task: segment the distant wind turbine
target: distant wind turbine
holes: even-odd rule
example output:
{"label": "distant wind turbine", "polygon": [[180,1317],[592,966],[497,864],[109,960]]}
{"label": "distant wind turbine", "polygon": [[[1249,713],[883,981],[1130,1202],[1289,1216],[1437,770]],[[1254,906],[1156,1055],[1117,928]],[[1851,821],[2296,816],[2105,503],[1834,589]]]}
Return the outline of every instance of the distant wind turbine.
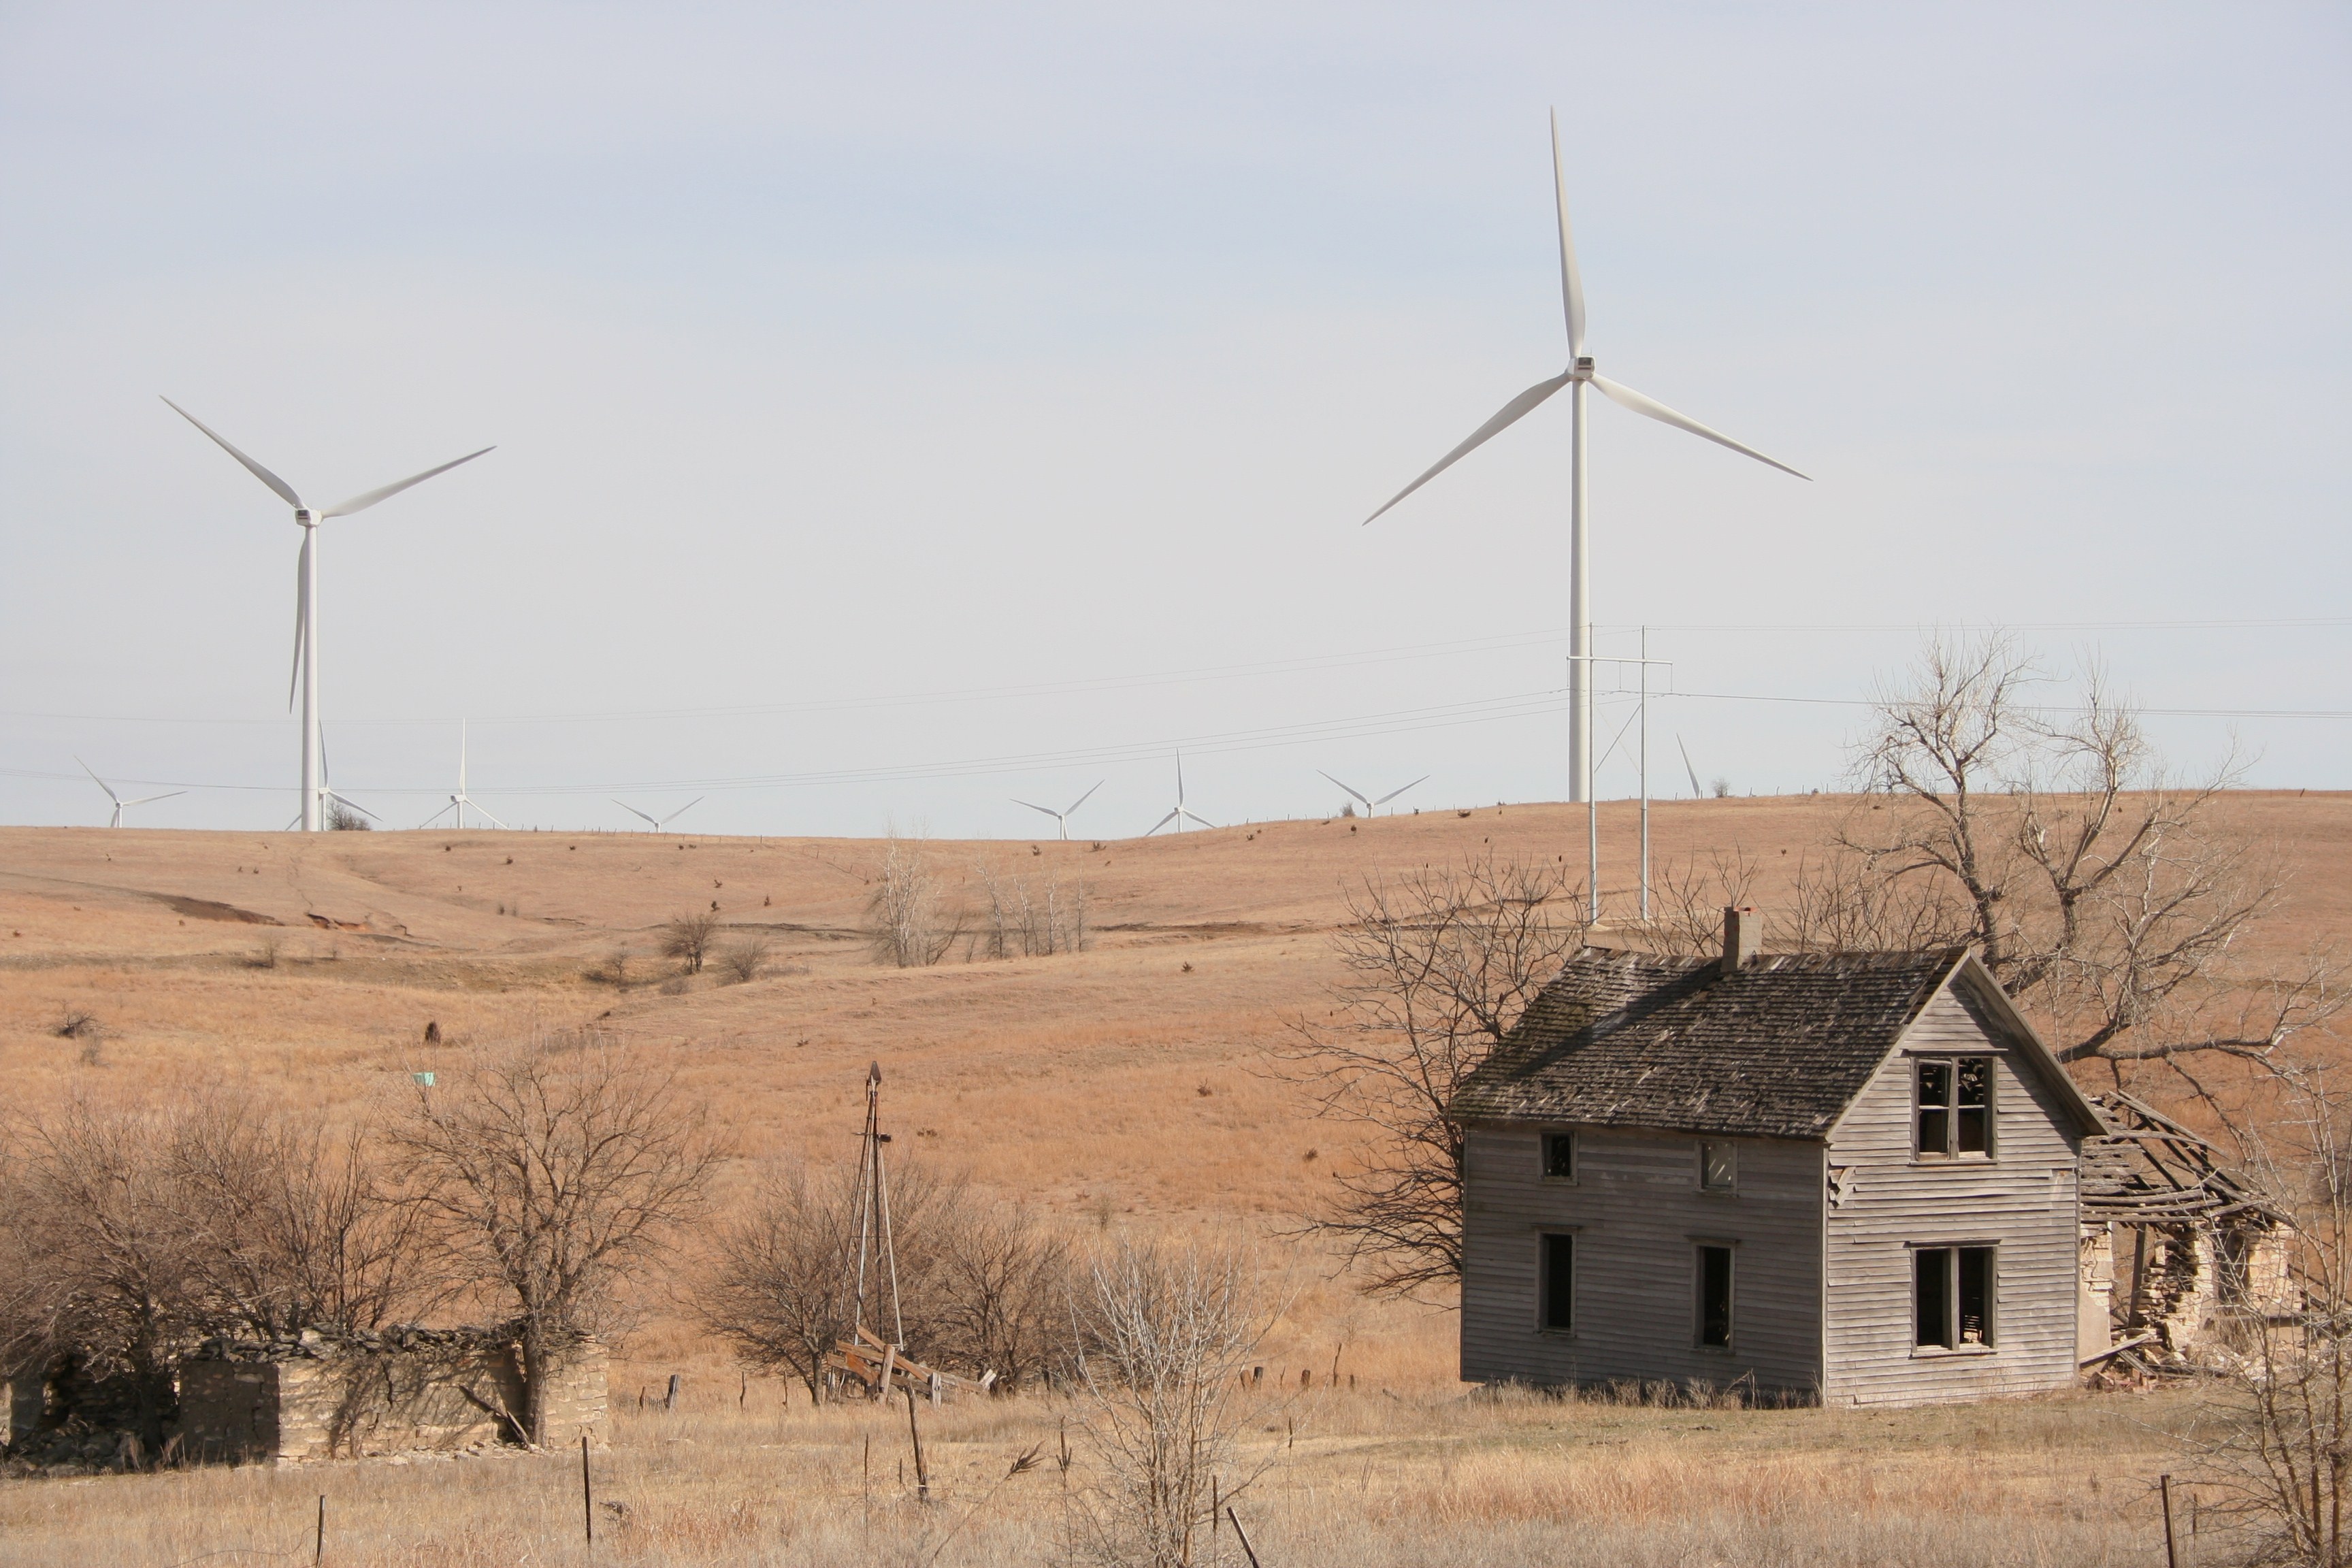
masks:
{"label": "distant wind turbine", "polygon": [[[324,815],[330,805],[338,805],[376,822],[382,822],[381,816],[331,789],[331,775],[322,731],[320,737],[320,810]],[[287,830],[291,831],[300,826],[302,818],[299,815],[289,822]],[[331,817],[327,825],[332,826]]]}
{"label": "distant wind turbine", "polygon": [[1397,798],[1428,779],[1431,775],[1424,775],[1376,799],[1370,798],[1359,790],[1322,770],[1318,770],[1318,773],[1339,787],[1364,805],[1368,816],[1373,815],[1377,807]]}
{"label": "distant wind turbine", "polygon": [[306,831],[319,831],[324,825],[326,797],[318,689],[318,577],[317,531],[322,521],[358,513],[415,485],[495,449],[488,447],[401,480],[353,497],[324,510],[310,508],[289,485],[166,397],[166,405],[182,415],[294,509],[294,521],[304,531],[298,568],[298,597],[294,679],[289,683],[289,709],[294,701],[293,681],[299,681],[302,706],[301,800],[300,826]]}
{"label": "distant wind turbine", "polygon": [[707,797],[698,797],[666,816],[657,818],[637,808],[617,800],[613,803],[649,824],[649,831],[658,832]]}
{"label": "distant wind turbine", "polygon": [[454,810],[456,814],[456,828],[464,829],[464,811],[469,805],[494,826],[503,830],[509,826],[472,801],[467,792],[467,763],[466,722],[461,721],[460,764],[457,793],[448,797],[448,804],[419,826],[428,826]]}
{"label": "distant wind turbine", "polygon": [[1057,823],[1060,839],[1066,841],[1068,837],[1066,830],[1067,820],[1106,781],[1098,781],[1097,784],[1086,792],[1067,807],[1059,810],[1014,798],[1013,802],[1054,817]]}
{"label": "distant wind turbine", "polygon": [[1185,822],[1189,820],[1205,828],[1213,828],[1215,825],[1190,810],[1185,803],[1181,752],[1176,752],[1176,773],[1177,793],[1175,806],[1144,836],[1149,837],[1173,821],[1180,835],[1183,830]]}
{"label": "distant wind turbine", "polygon": [[1564,176],[1555,113],[1552,132],[1562,290],[1570,362],[1569,369],[1518,394],[1470,436],[1365,521],[1372,521],[1465,456],[1535,409],[1563,387],[1572,388],[1570,635],[1572,647],[1570,716],[1571,802],[1591,801],[1595,761],[1592,746],[1590,544],[1587,462],[1587,387],[1594,388],[1630,410],[1714,442],[1802,479],[1810,477],[1597,373],[1585,347],[1585,308],[1566,205]]}
{"label": "distant wind turbine", "polygon": [[128,808],[152,803],[186,793],[176,790],[154,796],[128,800],[122,798],[84,762],[77,756],[75,760],[105,793],[112,803],[112,813],[109,826],[120,828],[122,825],[122,814]]}

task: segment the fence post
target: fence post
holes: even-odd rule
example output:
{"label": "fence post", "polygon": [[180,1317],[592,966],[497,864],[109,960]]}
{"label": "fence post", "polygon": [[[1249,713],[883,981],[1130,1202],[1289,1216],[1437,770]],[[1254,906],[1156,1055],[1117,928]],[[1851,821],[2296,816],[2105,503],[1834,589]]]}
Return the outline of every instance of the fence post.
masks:
{"label": "fence post", "polygon": [[674,1373],[669,1375],[665,1407],[665,1411],[674,1411],[677,1401],[681,1382],[680,1374]]}
{"label": "fence post", "polygon": [[581,1436],[581,1467],[583,1510],[583,1530],[586,1545],[593,1552],[593,1495],[591,1482],[589,1435],[583,1430]]}
{"label": "fence post", "polygon": [[318,1500],[317,1526],[314,1548],[314,1564],[322,1562],[326,1500],[325,1494],[320,1494]]}
{"label": "fence post", "polygon": [[2170,1482],[2171,1477],[2168,1473],[2160,1476],[2159,1482],[2162,1502],[2168,1568],[2179,1568]]}
{"label": "fence post", "polygon": [[917,1398],[911,1384],[906,1390],[908,1406],[910,1436],[917,1477],[919,1500],[928,1504],[929,1499],[927,1470],[917,1420]]}

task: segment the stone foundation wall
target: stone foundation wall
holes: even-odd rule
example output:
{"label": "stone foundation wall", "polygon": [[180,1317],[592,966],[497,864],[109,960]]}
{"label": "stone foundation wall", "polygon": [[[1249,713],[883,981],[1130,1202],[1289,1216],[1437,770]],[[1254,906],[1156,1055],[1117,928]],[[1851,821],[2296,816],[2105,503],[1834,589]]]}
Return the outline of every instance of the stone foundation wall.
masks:
{"label": "stone foundation wall", "polygon": [[[179,1420],[184,1449],[191,1459],[296,1461],[409,1451],[450,1451],[520,1440],[525,1389],[516,1345],[500,1332],[405,1331],[358,1342],[303,1345],[289,1354],[281,1347],[222,1346],[182,1363]],[[583,1430],[601,1439],[605,1409],[606,1357],[602,1344],[587,1340],[550,1373],[549,1443],[575,1445]]]}

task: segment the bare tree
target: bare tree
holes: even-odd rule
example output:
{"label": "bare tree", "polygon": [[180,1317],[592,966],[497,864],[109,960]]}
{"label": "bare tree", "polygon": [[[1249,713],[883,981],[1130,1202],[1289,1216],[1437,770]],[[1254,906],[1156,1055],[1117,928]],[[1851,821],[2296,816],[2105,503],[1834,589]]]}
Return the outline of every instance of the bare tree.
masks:
{"label": "bare tree", "polygon": [[1041,1223],[1032,1212],[1017,1205],[970,1204],[953,1225],[940,1230],[936,1260],[927,1271],[926,1314],[942,1361],[961,1371],[995,1374],[994,1389],[1010,1394],[1066,1367],[1069,1318],[1076,1279],[1076,1266],[1066,1237]]}
{"label": "bare tree", "polygon": [[1932,941],[1977,946],[1993,974],[2053,1032],[2053,1046],[2066,1062],[2164,1062],[2185,1073],[2199,1055],[2261,1061],[2346,1005],[2340,970],[2330,954],[2312,953],[2284,972],[2264,972],[2247,962],[2244,938],[2278,908],[2286,882],[2282,869],[2228,819],[2226,793],[2240,781],[2233,761],[2190,784],[2166,776],[2132,712],[2111,700],[2096,670],[2078,708],[2054,717],[2026,700],[2038,668],[2007,637],[1929,645],[1906,686],[1879,697],[1876,724],[1856,763],[1869,795],[1838,838],[1840,883],[1812,913],[1816,934],[1884,946]]}
{"label": "bare tree", "polygon": [[26,1275],[16,1282],[14,1335],[21,1353],[68,1356],[93,1377],[121,1379],[128,1386],[136,1434],[151,1452],[160,1447],[173,1403],[173,1363],[178,1352],[210,1326],[172,1170],[173,1117],[158,1110],[108,1110],[79,1099],[38,1118],[22,1117],[12,1129],[7,1198],[9,1224]]}
{"label": "bare tree", "polygon": [[699,973],[722,924],[716,914],[709,911],[696,911],[679,915],[666,922],[660,932],[660,951],[664,956],[682,961],[688,974]]}
{"label": "bare tree", "polygon": [[1501,1043],[1528,1003],[1582,944],[1587,931],[1563,872],[1554,865],[1488,856],[1453,868],[1411,872],[1391,882],[1371,881],[1349,895],[1348,919],[1332,939],[1346,974],[1323,1016],[1296,1019],[1290,1042],[1276,1050],[1280,1072],[1312,1087],[1319,1113],[1362,1124],[1372,1135],[1357,1165],[1334,1172],[1333,1195],[1306,1226],[1339,1243],[1352,1262],[1367,1267],[1370,1290],[1406,1297],[1454,1283],[1460,1276],[1464,1136],[1447,1114],[1455,1089]]}
{"label": "bare tree", "polygon": [[1193,1562],[1193,1538],[1211,1522],[1212,1476],[1226,1478],[1228,1496],[1262,1472],[1268,1459],[1250,1468],[1236,1441],[1256,1415],[1240,1378],[1273,1315],[1255,1290],[1249,1260],[1240,1254],[1185,1251],[1164,1246],[1124,1246],[1095,1265],[1079,1301],[1081,1437],[1096,1465],[1072,1514],[1075,1554],[1106,1564],[1178,1568]]}
{"label": "bare tree", "polygon": [[259,1337],[289,1337],[308,1329],[346,1333],[380,1328],[400,1312],[420,1310],[436,1298],[425,1270],[416,1207],[389,1184],[374,1145],[357,1129],[338,1135],[287,1120],[276,1109],[240,1096],[216,1096],[198,1102],[176,1125],[169,1147],[170,1173],[193,1267],[212,1319]]}
{"label": "bare tree", "polygon": [[885,858],[868,900],[866,928],[876,961],[902,968],[934,965],[949,952],[961,931],[961,921],[946,910],[943,890],[923,855],[895,837],[887,847]]}
{"label": "bare tree", "polygon": [[770,1173],[747,1210],[712,1240],[715,1267],[697,1295],[696,1309],[706,1328],[731,1346],[738,1359],[754,1367],[788,1373],[803,1382],[813,1401],[822,1396],[824,1359],[849,1332],[856,1224],[848,1181],[797,1164]]}
{"label": "bare tree", "polygon": [[722,971],[733,984],[746,984],[757,979],[763,970],[772,949],[772,940],[766,932],[753,931],[744,934],[720,951],[719,961]]}
{"label": "bare tree", "polygon": [[984,865],[976,868],[987,900],[986,922],[978,941],[982,956],[993,960],[1086,951],[1090,942],[1088,921],[1088,890],[1084,883],[1064,889],[1057,877],[1049,872],[1041,887],[1034,889],[1023,878],[999,875]]}
{"label": "bare tree", "polygon": [[2282,1279],[2233,1280],[2246,1304],[2230,1321],[2235,1349],[2210,1358],[2200,1418],[2187,1435],[2208,1503],[2207,1529],[2220,1522],[2237,1535],[2231,1561],[2337,1568],[2352,1564],[2352,1096],[2326,1066],[2281,1059],[2268,1083],[2272,1101],[2259,1117],[2240,1117],[2234,1125],[2249,1174],[2274,1210],[2294,1219],[2292,1270]]}
{"label": "bare tree", "polygon": [[390,1133],[449,1277],[514,1310],[525,1362],[526,1428],[533,1444],[545,1440],[548,1374],[568,1346],[604,1320],[621,1287],[643,1276],[662,1256],[675,1235],[702,1211],[709,1182],[720,1155],[702,1111],[685,1099],[671,1078],[643,1065],[610,1038],[583,1033],[547,1037],[478,1054],[467,1068],[444,1074],[446,1087],[421,1088],[408,1114]]}

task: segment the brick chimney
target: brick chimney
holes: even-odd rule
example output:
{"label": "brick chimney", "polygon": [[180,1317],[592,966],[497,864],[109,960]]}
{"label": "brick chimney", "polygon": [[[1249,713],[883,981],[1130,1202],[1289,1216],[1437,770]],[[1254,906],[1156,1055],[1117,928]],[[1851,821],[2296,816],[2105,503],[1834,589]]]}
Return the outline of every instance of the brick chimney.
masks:
{"label": "brick chimney", "polygon": [[1762,922],[1754,907],[1727,907],[1724,911],[1723,944],[1721,972],[1725,976],[1732,973],[1759,953]]}

